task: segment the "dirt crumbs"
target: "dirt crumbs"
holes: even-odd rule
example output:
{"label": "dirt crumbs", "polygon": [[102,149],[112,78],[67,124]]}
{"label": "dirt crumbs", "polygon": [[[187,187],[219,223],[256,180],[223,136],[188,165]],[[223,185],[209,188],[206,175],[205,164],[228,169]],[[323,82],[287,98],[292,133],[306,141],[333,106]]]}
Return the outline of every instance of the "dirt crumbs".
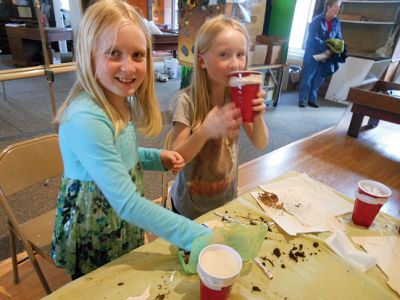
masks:
{"label": "dirt crumbs", "polygon": [[158,292],[157,296],[153,299],[159,300],[162,300],[167,298],[170,293],[169,288],[169,276],[166,276],[162,275],[160,279],[161,279],[162,282],[158,284],[157,283]]}
{"label": "dirt crumbs", "polygon": [[261,292],[261,289],[257,286],[252,286],[252,291],[257,292]]}
{"label": "dirt crumbs", "polygon": [[319,247],[318,242],[314,242],[311,247],[306,247],[302,244],[292,244],[292,248],[289,250],[288,254],[284,251],[277,247],[273,249],[272,254],[275,258],[280,260],[274,262],[266,257],[268,256],[261,257],[264,261],[268,261],[274,268],[275,264],[283,269],[285,269],[287,265],[287,261],[284,261],[287,256],[290,260],[296,263],[308,261],[307,257],[316,256],[322,250],[318,248],[318,252],[316,252],[315,248]]}
{"label": "dirt crumbs", "polygon": [[269,192],[260,192],[262,193],[258,193],[258,199],[264,204],[269,207],[275,208],[278,209],[283,209],[283,205],[279,200],[278,196],[276,194]]}
{"label": "dirt crumbs", "polygon": [[275,248],[273,251],[273,254],[279,258],[281,255],[280,249],[279,248]]}
{"label": "dirt crumbs", "polygon": [[289,258],[295,261],[297,263],[300,258],[304,261],[305,255],[305,253],[306,252],[302,251],[302,247],[298,247],[300,248],[294,246],[289,252]]}

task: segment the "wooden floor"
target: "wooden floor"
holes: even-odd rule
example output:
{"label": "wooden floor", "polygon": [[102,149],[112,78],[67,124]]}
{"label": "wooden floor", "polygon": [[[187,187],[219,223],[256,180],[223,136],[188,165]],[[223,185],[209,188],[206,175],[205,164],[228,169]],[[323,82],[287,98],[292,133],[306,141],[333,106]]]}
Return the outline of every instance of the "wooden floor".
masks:
{"label": "wooden floor", "polygon": [[[0,299],[31,300],[40,299],[47,295],[46,294],[29,260],[26,261],[20,265],[19,270],[20,283],[16,284],[13,284],[13,279],[11,259],[8,259],[0,262]],[[70,281],[70,277],[64,274],[63,270],[55,267],[51,264],[38,256],[38,260],[43,272],[49,283],[51,289],[54,290],[62,286]],[[24,257],[24,253],[20,255]]]}
{"label": "wooden floor", "polygon": [[[332,187],[353,199],[355,193],[357,182],[362,179],[372,179],[380,181],[390,187],[393,193],[389,201],[382,210],[400,219],[400,126],[382,121],[377,128],[362,131],[357,139],[349,137],[346,134],[351,115],[349,109],[338,125],[334,128],[311,137],[286,146],[240,166],[239,171],[239,194],[252,190],[257,185],[281,175],[290,170],[305,172],[312,177]],[[29,261],[24,263],[20,271],[21,282],[15,286],[12,282],[12,271],[10,259],[0,263],[0,299],[41,299],[45,294],[33,270]],[[44,260],[40,260],[41,265],[52,289],[56,289],[69,281],[69,277],[63,274],[62,270],[55,268]]]}

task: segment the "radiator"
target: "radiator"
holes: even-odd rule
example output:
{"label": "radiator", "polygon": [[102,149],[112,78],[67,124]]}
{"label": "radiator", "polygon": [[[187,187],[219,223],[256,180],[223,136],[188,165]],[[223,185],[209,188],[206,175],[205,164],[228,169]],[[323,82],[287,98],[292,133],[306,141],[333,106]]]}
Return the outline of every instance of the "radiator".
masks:
{"label": "radiator", "polygon": [[288,52],[287,59],[286,63],[289,65],[293,64],[294,65],[302,66],[303,61],[304,51],[303,49],[297,49],[289,48]]}
{"label": "radiator", "polygon": [[289,48],[287,57],[286,61],[287,67],[285,67],[282,80],[282,90],[286,90],[288,89],[289,71],[289,66],[292,65],[302,66],[303,62],[304,51],[303,49],[299,49]]}

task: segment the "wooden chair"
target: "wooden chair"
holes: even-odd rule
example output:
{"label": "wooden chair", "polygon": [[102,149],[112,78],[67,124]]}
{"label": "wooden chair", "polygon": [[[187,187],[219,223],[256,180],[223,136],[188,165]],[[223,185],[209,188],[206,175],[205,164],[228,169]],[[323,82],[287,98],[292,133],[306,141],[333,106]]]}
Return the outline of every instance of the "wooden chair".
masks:
{"label": "wooden chair", "polygon": [[[169,190],[173,183],[173,181],[168,181],[168,172],[163,172],[162,175],[162,189],[161,204],[162,206],[167,208],[172,209],[171,198],[170,200]],[[164,143],[163,148],[167,150],[169,150],[171,145],[172,139],[173,129],[171,129],[167,134],[164,140]]]}
{"label": "wooden chair", "polygon": [[[8,219],[10,239],[10,247],[13,270],[14,283],[19,283],[18,268],[18,264],[29,258],[46,292],[50,295],[51,291],[36,259],[35,255],[39,254],[48,261],[54,264],[49,254],[50,246],[53,232],[55,215],[55,209],[26,222],[22,224],[19,223],[10,205],[8,197],[33,185],[40,182],[44,182],[51,177],[60,176],[63,172],[63,166],[62,159],[58,143],[58,135],[54,134],[48,135],[17,143],[9,146],[0,153],[0,202],[6,213]],[[28,255],[29,256],[18,261],[16,256],[15,237],[20,238]]]}

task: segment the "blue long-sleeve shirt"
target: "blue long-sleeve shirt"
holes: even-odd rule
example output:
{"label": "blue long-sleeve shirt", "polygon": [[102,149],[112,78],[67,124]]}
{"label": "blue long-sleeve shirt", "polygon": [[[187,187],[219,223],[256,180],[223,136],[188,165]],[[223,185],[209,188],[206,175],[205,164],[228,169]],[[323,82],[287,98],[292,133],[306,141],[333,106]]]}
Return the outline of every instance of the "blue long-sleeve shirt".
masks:
{"label": "blue long-sleeve shirt", "polygon": [[150,231],[182,248],[190,250],[194,238],[211,233],[209,229],[174,213],[155,204],[141,196],[127,171],[135,166],[138,160],[142,163],[143,168],[149,170],[164,170],[160,160],[160,150],[140,148],[137,147],[134,125],[130,122],[115,140],[114,135],[114,126],[106,114],[86,93],[81,93],[69,106],[64,113],[59,132],[59,139],[64,165],[64,177],[85,181],[94,181],[119,217],[146,230]]}

